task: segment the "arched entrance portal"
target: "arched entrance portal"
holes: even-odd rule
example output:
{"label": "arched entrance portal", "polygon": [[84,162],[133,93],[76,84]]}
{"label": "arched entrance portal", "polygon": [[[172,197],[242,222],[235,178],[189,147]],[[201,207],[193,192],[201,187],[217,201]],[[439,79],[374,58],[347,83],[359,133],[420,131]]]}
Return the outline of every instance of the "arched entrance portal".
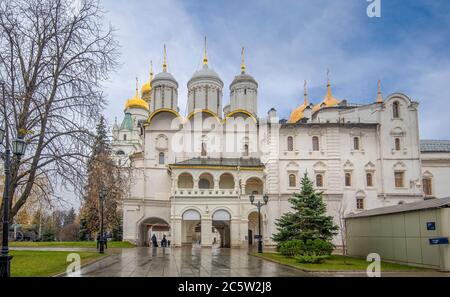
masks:
{"label": "arched entrance portal", "polygon": [[201,217],[200,213],[196,210],[191,209],[184,212],[182,216],[182,245],[197,245],[201,244]]}
{"label": "arched entrance portal", "polygon": [[157,238],[159,243],[162,239],[165,234],[168,240],[170,240],[170,225],[164,220],[160,218],[155,217],[151,217],[146,219],[140,223],[139,234],[139,239],[138,246],[150,246],[151,238],[154,234]]}
{"label": "arched entrance portal", "polygon": [[[256,246],[258,242],[259,230],[259,220],[258,213],[259,212],[255,211],[249,214],[248,219],[248,241],[249,245],[251,245]],[[262,213],[261,216],[261,234],[264,234],[262,218]]]}
{"label": "arched entrance portal", "polygon": [[213,246],[218,246],[222,248],[230,248],[231,245],[230,226],[231,217],[228,211],[224,210],[219,210],[214,213],[212,218],[213,234],[213,243],[212,241]]}

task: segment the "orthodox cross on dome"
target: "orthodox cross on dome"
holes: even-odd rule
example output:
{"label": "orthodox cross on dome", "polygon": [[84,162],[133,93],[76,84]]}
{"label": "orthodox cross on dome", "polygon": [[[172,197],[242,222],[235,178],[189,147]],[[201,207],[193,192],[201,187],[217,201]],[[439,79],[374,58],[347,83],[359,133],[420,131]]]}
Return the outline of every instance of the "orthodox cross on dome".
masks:
{"label": "orthodox cross on dome", "polygon": [[139,84],[138,77],[136,77],[136,98],[138,98],[139,94]]}
{"label": "orthodox cross on dome", "polygon": [[327,93],[326,98],[327,100],[332,98],[331,84],[330,81],[330,71],[328,67],[327,70]]}
{"label": "orthodox cross on dome", "polygon": [[377,99],[377,103],[382,103],[383,101],[383,99],[381,91],[381,80],[378,80],[378,90]]}
{"label": "orthodox cross on dome", "polygon": [[167,57],[166,50],[166,46],[164,43],[164,50],[163,65],[163,72],[167,72]]}
{"label": "orthodox cross on dome", "polygon": [[205,35],[204,42],[204,52],[203,63],[204,65],[208,65],[207,49],[207,38]]}
{"label": "orthodox cross on dome", "polygon": [[308,105],[308,101],[307,86],[307,82],[305,79],[304,84],[304,104],[305,106]]}
{"label": "orthodox cross on dome", "polygon": [[153,67],[152,60],[150,62],[150,84],[153,78],[153,73],[154,75],[153,71]]}
{"label": "orthodox cross on dome", "polygon": [[241,57],[241,73],[244,74],[245,74],[246,67],[245,64],[245,55],[244,57],[245,52],[245,48],[243,47],[242,46]]}

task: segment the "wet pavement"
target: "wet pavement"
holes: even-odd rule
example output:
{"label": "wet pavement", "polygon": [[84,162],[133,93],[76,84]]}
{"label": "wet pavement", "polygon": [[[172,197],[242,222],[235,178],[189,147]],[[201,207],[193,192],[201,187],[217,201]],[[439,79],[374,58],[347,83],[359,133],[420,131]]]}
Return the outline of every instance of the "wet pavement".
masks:
{"label": "wet pavement", "polygon": [[305,272],[248,255],[246,249],[227,249],[192,247],[185,247],[181,248],[144,248],[122,249],[120,253],[114,254],[105,259],[82,268],[80,276],[93,277],[208,277],[299,277],[312,275]]}

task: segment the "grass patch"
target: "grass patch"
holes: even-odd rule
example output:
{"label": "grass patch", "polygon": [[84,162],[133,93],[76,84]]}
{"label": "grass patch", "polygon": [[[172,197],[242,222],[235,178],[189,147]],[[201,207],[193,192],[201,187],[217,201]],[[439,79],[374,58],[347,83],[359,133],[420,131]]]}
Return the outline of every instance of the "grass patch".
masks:
{"label": "grass patch", "polygon": [[[10,251],[10,253],[13,257],[11,264],[11,275],[14,277],[49,277],[66,271],[67,266],[71,263],[67,262],[67,257],[71,252],[49,251]],[[95,252],[77,252],[80,256],[82,265],[88,263],[94,260],[106,256]]]}
{"label": "grass patch", "polygon": [[[307,271],[319,271],[323,272],[330,271],[366,271],[369,262],[359,258],[347,257],[344,264],[344,257],[340,255],[333,255],[323,263],[319,264],[308,264],[300,263],[294,259],[282,255],[278,253],[265,253],[261,254],[255,253],[251,253],[252,255],[281,264],[287,265],[296,268]],[[430,271],[430,269],[421,268],[404,265],[385,262],[381,262],[381,272],[393,272],[416,271]]]}
{"label": "grass patch", "polygon": [[[9,245],[11,247],[40,247],[38,248],[47,247],[63,247],[92,248],[96,248],[96,241],[80,241],[78,242],[10,242]],[[116,241],[108,241],[108,248],[132,248],[136,246],[128,242]]]}

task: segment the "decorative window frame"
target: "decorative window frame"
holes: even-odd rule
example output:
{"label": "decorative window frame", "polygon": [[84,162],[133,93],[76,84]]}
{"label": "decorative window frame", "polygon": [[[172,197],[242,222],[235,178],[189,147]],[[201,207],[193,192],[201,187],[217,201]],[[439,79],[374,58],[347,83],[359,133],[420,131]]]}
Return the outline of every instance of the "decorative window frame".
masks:
{"label": "decorative window frame", "polygon": [[[347,160],[345,164],[344,162],[344,189],[353,189],[355,184],[355,182],[353,176],[354,166],[352,162],[349,161],[351,160]],[[346,174],[350,174],[350,186],[347,186],[346,183]]]}
{"label": "decorative window frame", "polygon": [[[324,190],[325,188],[326,190],[327,171],[327,167],[325,163],[321,161],[317,161],[313,166],[314,172],[314,184],[316,188]],[[323,183],[322,187],[318,187],[316,184],[316,176],[319,174],[323,175],[322,176],[322,183]]]}
{"label": "decorative window frame", "polygon": [[[408,180],[407,175],[407,165],[400,161],[396,163],[395,163],[393,167],[393,188],[399,190],[401,190],[408,189],[406,180],[407,181]],[[403,174],[403,186],[401,187],[396,187],[395,180],[395,173],[397,173],[398,172],[402,172]]]}
{"label": "decorative window frame", "polygon": [[[434,191],[435,187],[434,176],[432,173],[427,170],[422,174],[422,179],[421,183],[422,187],[422,191],[425,197],[434,197]],[[431,194],[429,195],[425,194],[423,184],[423,180],[425,179],[429,179],[431,183]]]}
{"label": "decorative window frame", "polygon": [[[287,177],[286,181],[287,180],[286,188],[289,190],[294,190],[298,189],[299,185],[299,165],[295,162],[289,162],[286,166]],[[296,181],[296,185],[293,187],[290,186],[289,176],[292,174],[295,175]]]}
{"label": "decorative window frame", "polygon": [[[358,190],[355,194],[355,207],[357,211],[362,211],[366,209],[366,195],[364,191],[362,190]],[[363,208],[358,208],[358,200],[362,200],[363,202]]]}
{"label": "decorative window frame", "polygon": [[[322,128],[320,126],[314,125],[316,126],[313,126],[309,129],[308,134],[310,137],[310,145],[309,153],[310,155],[315,154],[319,154],[324,155],[325,153],[322,137],[324,133],[323,132]],[[313,137],[318,137],[319,149],[318,151],[314,151],[313,148]]]}
{"label": "decorative window frame", "polygon": [[[365,185],[366,189],[374,189],[376,184],[376,174],[375,176],[376,170],[376,165],[369,161],[365,166]],[[367,183],[367,174],[370,174],[368,173],[372,174],[372,186],[369,186]]]}
{"label": "decorative window frame", "polygon": [[[391,151],[392,155],[399,153],[407,154],[407,147],[405,143],[406,136],[406,132],[400,127],[394,127],[396,128],[392,129],[390,133],[391,137]],[[396,147],[395,140],[397,137],[400,141],[400,150],[396,150]]]}
{"label": "decorative window frame", "polygon": [[[350,152],[352,155],[356,153],[366,154],[365,153],[364,142],[363,140],[365,135],[361,130],[360,128],[352,128],[349,134],[350,138]],[[355,149],[354,146],[354,139],[356,136],[359,140],[359,149]]]}

